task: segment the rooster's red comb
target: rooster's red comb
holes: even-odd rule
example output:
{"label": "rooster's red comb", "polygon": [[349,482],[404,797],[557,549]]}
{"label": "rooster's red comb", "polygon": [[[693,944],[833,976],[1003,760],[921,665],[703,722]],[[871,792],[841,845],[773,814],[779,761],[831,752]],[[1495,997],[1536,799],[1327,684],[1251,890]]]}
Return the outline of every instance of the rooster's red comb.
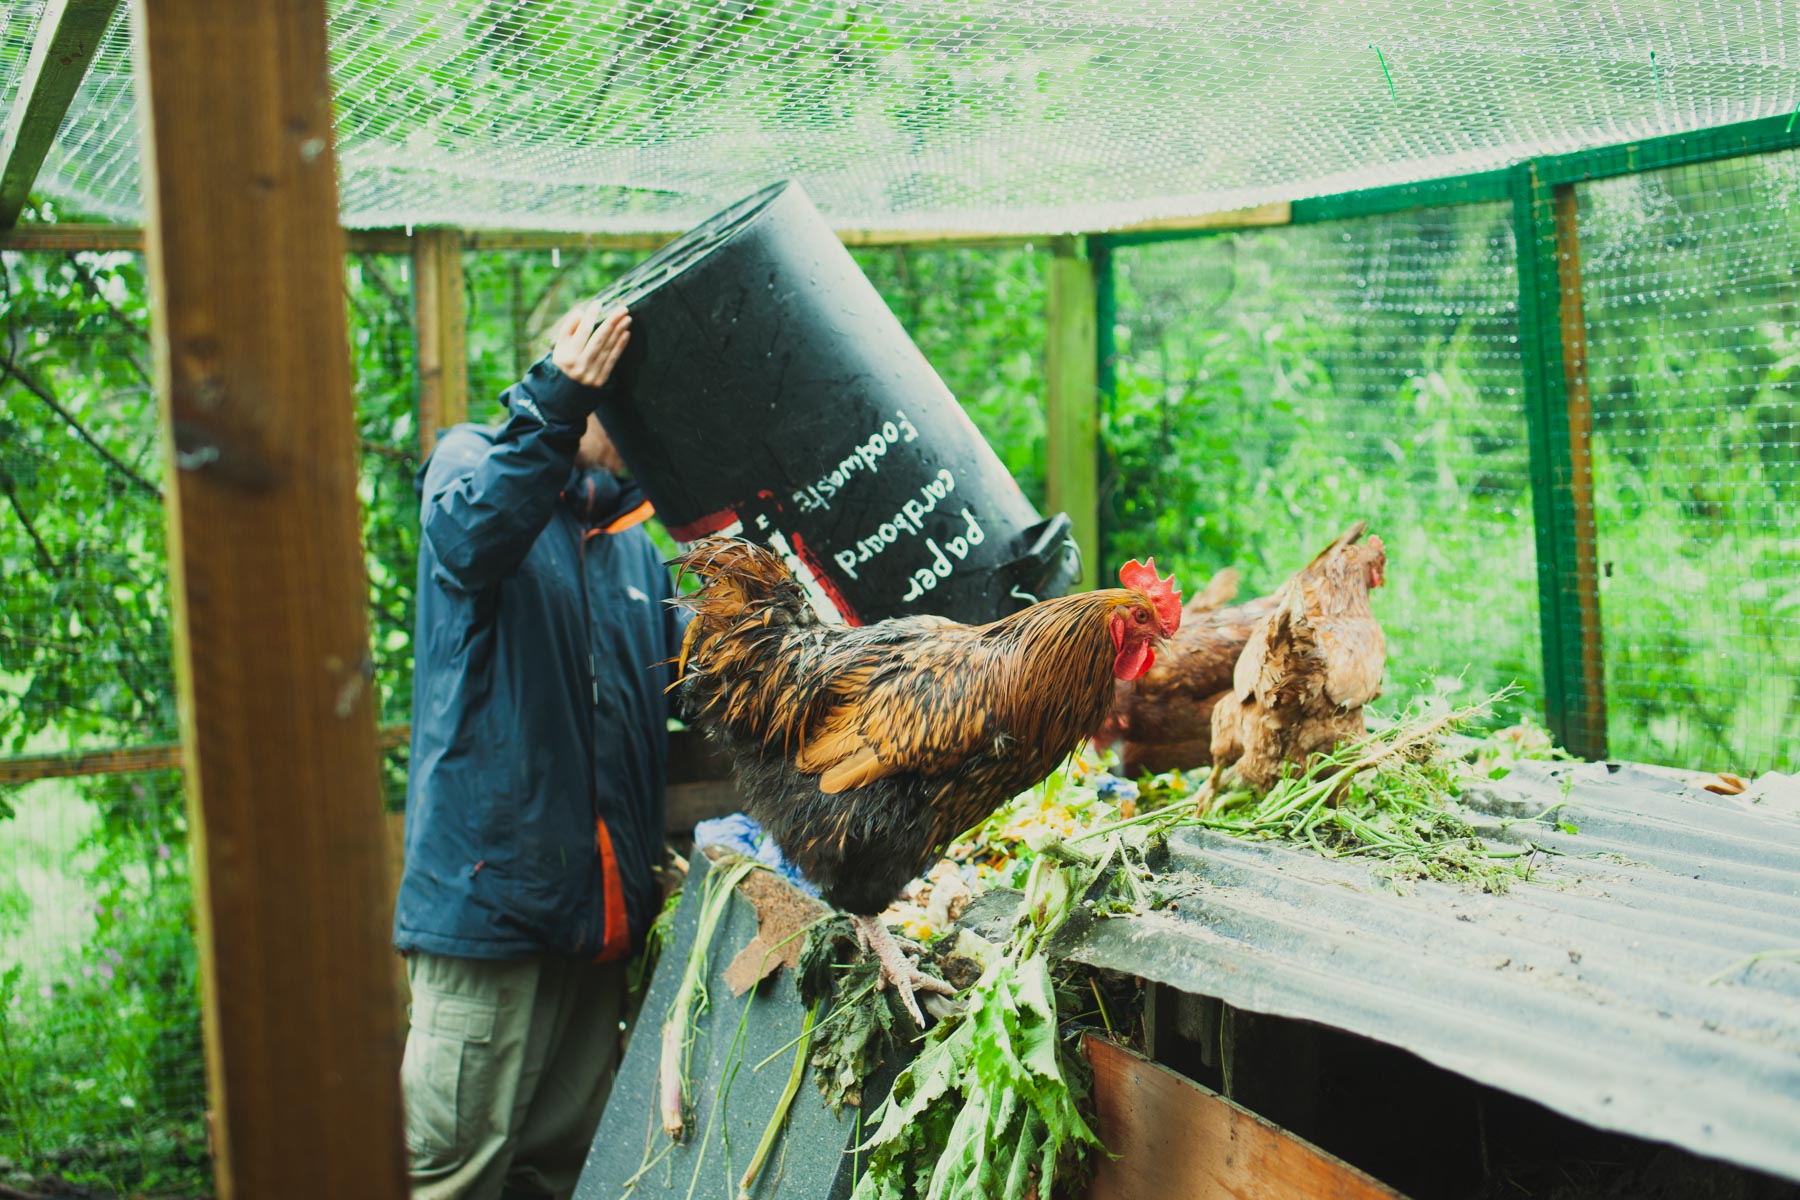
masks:
{"label": "rooster's red comb", "polygon": [[1126,588],[1144,592],[1150,596],[1157,613],[1163,637],[1172,636],[1179,627],[1182,611],[1181,593],[1172,573],[1166,580],[1158,577],[1153,556],[1142,564],[1134,559],[1121,568],[1119,575],[1121,584]]}

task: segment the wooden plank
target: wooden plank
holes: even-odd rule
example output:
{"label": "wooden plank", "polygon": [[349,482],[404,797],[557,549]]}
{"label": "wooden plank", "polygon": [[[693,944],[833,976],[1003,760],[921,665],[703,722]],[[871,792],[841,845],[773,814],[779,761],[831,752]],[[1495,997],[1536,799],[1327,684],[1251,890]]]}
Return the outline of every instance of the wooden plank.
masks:
{"label": "wooden plank", "polygon": [[[24,252],[105,252],[123,251],[142,252],[144,248],[144,230],[139,226],[89,222],[66,222],[62,223],[17,225],[9,229],[0,229],[0,249]],[[414,240],[402,230],[345,230],[346,241],[350,253],[410,254]]]}
{"label": "wooden plank", "polygon": [[[654,251],[681,235],[677,232],[606,233],[527,230],[462,230],[462,248],[473,252]],[[838,229],[837,235],[845,246],[855,248],[900,247],[982,250],[1054,243],[1060,236],[1042,232],[1021,234],[974,230]],[[71,223],[0,230],[0,249],[33,250],[141,250],[143,233],[138,227],[92,223]],[[1145,232],[1221,229],[1285,224],[1289,206],[1285,204],[1139,223],[1108,232],[1109,237]],[[409,254],[429,228],[422,227],[410,233],[400,228],[350,229],[344,234],[353,253]]]}
{"label": "wooden plank", "polygon": [[15,225],[66,114],[118,8],[120,0],[48,0],[39,19],[36,37],[0,142],[0,230]]}
{"label": "wooden plank", "polygon": [[1105,231],[1109,236],[1216,229],[1250,228],[1287,225],[1293,220],[1291,202],[1279,201],[1248,208],[1147,220],[1129,224]]}
{"label": "wooden plank", "polygon": [[194,862],[216,1189],[221,1200],[346,1196],[398,1200],[406,1194],[389,922],[382,914],[387,871],[356,478],[358,474],[334,159],[325,0],[137,0],[132,7],[144,136],[144,176],[157,381],[167,463],[171,587]]}
{"label": "wooden plank", "polygon": [[0,229],[0,250],[55,253],[91,251],[98,252],[128,251],[141,253],[145,245],[142,227],[96,223],[19,224],[9,229]]}
{"label": "wooden plank", "polygon": [[349,229],[344,232],[350,253],[405,255],[412,254],[415,243],[414,236],[400,229]]}
{"label": "wooden plank", "polygon": [[468,230],[464,234],[466,248],[473,251],[521,252],[637,251],[654,251],[680,235],[673,232],[614,233],[594,232],[564,232],[533,230]]}
{"label": "wooden plank", "polygon": [[1579,651],[1583,686],[1579,717],[1584,726],[1583,746],[1588,757],[1599,759],[1607,757],[1607,719],[1604,677],[1604,649],[1599,592],[1598,549],[1592,450],[1593,415],[1588,376],[1588,346],[1583,300],[1583,282],[1578,228],[1579,210],[1575,184],[1555,186],[1555,229],[1563,375],[1566,395],[1570,474],[1568,482],[1573,519],[1575,608],[1579,624]]}
{"label": "wooden plank", "polygon": [[733,781],[720,781],[671,784],[666,789],[664,832],[671,835],[690,835],[699,821],[718,818],[744,809],[744,800]]}
{"label": "wooden plank", "polygon": [[413,244],[413,276],[419,381],[418,430],[421,459],[430,455],[439,432],[468,419],[466,325],[463,297],[463,236],[459,230],[439,227],[419,230]]}
{"label": "wooden plank", "polygon": [[1083,1043],[1093,1070],[1098,1134],[1110,1156],[1100,1156],[1087,1200],[1143,1200],[1148,1197],[1177,1196],[1197,1200],[1399,1200],[1400,1194],[1347,1164],[1205,1088],[1107,1040],[1090,1034]]}
{"label": "wooden plank", "polygon": [[[387,850],[387,867],[385,883],[385,905],[381,911],[384,918],[391,919],[395,911],[398,889],[403,875],[405,840],[405,812],[383,813]],[[410,1025],[410,986],[407,974],[405,957],[396,951],[389,951],[394,981],[395,1018],[395,1054],[402,1054],[407,1031]]]}
{"label": "wooden plank", "polygon": [[732,766],[730,757],[710,741],[703,732],[692,728],[671,732],[668,736],[668,782],[672,784],[696,782],[714,782],[732,778]]}
{"label": "wooden plank", "polygon": [[179,741],[83,752],[24,755],[0,759],[0,785],[17,785],[41,780],[98,775],[128,774],[170,769],[179,769],[182,765]]}
{"label": "wooden plank", "polygon": [[1073,524],[1073,534],[1082,556],[1081,590],[1093,589],[1099,576],[1098,454],[1098,398],[1095,283],[1088,261],[1080,254],[1076,238],[1055,239],[1049,264],[1046,343],[1047,511],[1068,513]]}
{"label": "wooden plank", "polygon": [[[92,750],[16,756],[0,758],[0,785],[20,784],[49,779],[139,773],[151,771],[182,768],[181,744],[177,741]],[[379,742],[384,750],[407,744],[410,726],[401,724],[381,728]]]}

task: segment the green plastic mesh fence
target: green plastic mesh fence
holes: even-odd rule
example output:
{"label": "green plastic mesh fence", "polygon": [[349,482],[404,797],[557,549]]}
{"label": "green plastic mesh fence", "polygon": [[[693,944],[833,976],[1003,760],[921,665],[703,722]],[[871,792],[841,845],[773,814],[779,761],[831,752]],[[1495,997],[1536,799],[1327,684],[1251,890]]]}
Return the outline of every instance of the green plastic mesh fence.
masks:
{"label": "green plastic mesh fence", "polygon": [[[421,223],[575,229],[683,229],[777,178],[796,178],[843,227],[1068,232],[1505,165],[1521,157],[1789,112],[1797,99],[1792,7],[1767,0],[1656,0],[1582,6],[1550,0],[1263,0],[1108,0],[1104,3],[974,0],[952,5],[890,0],[846,5],[835,0],[670,0],[598,5],[579,0],[332,0],[328,20],[345,222],[354,225]],[[122,4],[48,163],[43,185],[53,197],[94,215],[130,220],[142,214],[130,26]],[[39,0],[0,0],[7,28],[33,29]],[[0,95],[17,66],[0,56]]]}
{"label": "green plastic mesh fence", "polygon": [[1609,751],[1616,756],[1738,772],[1800,769],[1800,282],[1800,154],[1786,152],[1670,169],[1577,187],[1593,431],[1594,495],[1598,562]]}
{"label": "green plastic mesh fence", "polygon": [[[179,770],[143,768],[169,759],[177,732],[164,533],[162,461],[153,393],[142,260],[133,254],[7,254],[0,256],[0,781],[0,828],[0,1157],[31,1173],[53,1173],[119,1190],[167,1194],[208,1185],[201,1121],[205,1095],[186,817]],[[400,260],[363,255],[350,261],[347,276],[363,455],[360,482],[369,555],[372,636],[384,724],[407,720],[417,501],[413,491],[416,392],[409,296]],[[388,803],[403,799],[404,753],[387,756]],[[77,775],[44,755],[96,755]]]}
{"label": "green plastic mesh fence", "polygon": [[1170,555],[1193,591],[1216,568],[1238,566],[1246,595],[1270,592],[1356,518],[1366,518],[1389,548],[1388,583],[1372,600],[1390,639],[1386,708],[1438,685],[1467,699],[1517,680],[1527,691],[1513,711],[1537,711],[1540,669],[1530,474],[1517,344],[1518,290],[1509,206],[1489,203],[1124,248],[1114,252],[1117,296],[1117,394],[1105,422],[1110,465],[1109,558],[1145,550]]}

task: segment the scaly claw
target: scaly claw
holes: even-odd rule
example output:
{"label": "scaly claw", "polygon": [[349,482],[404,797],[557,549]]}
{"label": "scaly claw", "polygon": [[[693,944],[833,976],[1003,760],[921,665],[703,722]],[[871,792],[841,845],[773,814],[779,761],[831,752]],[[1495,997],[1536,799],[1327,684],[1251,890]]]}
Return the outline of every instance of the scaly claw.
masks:
{"label": "scaly claw", "polygon": [[916,990],[951,996],[955,994],[955,989],[945,981],[920,971],[915,961],[906,956],[885,924],[876,916],[856,915],[852,919],[864,948],[875,951],[881,966],[881,977],[877,984],[878,991],[891,982],[899,993],[905,1007],[919,1027],[923,1029],[925,1022],[914,994]]}
{"label": "scaly claw", "polygon": [[1196,797],[1196,816],[1205,816],[1217,799],[1221,781],[1225,768],[1220,763],[1214,763],[1211,772]]}

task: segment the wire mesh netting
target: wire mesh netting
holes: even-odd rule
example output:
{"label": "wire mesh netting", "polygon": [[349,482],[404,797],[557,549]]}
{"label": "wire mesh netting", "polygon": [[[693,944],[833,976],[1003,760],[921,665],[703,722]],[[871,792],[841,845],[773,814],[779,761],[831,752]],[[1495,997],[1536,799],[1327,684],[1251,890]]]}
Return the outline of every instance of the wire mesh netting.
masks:
{"label": "wire mesh netting", "polygon": [[0,699],[0,743],[6,751],[95,749],[127,743],[167,742],[175,737],[175,703],[169,683],[170,639],[166,600],[161,458],[158,447],[141,261],[134,255],[5,255],[0,281],[5,324],[0,371],[0,499],[10,511],[4,528],[7,572],[6,619],[0,643],[13,684]]}
{"label": "wire mesh netting", "polygon": [[[186,816],[180,771],[145,768],[172,762],[177,730],[164,531],[163,468],[150,370],[147,297],[141,257],[129,253],[6,254],[0,262],[0,782],[0,826],[0,1157],[30,1172],[52,1172],[122,1190],[175,1191],[208,1179],[201,1120],[205,1094]],[[410,703],[411,610],[416,550],[416,388],[410,299],[399,260],[359,255],[347,271],[363,454],[360,480],[370,572],[371,626],[384,724],[404,723]],[[388,804],[402,802],[404,753],[396,749],[387,759]]]}
{"label": "wire mesh netting", "polygon": [[[1069,231],[1493,167],[1527,156],[1789,112],[1800,97],[1800,22],[1789,5],[1731,0],[1642,0],[1633,4],[1573,5],[1556,0],[1362,0],[1358,3],[987,0],[950,6],[905,0],[853,5],[817,0],[589,4],[578,0],[335,0],[329,14],[344,218],[349,225],[424,223],[576,229],[682,229],[777,178],[800,179],[830,218],[845,226]],[[129,27],[122,8],[73,107],[42,184],[51,195],[93,215],[134,220],[142,211]],[[18,71],[38,0],[2,0],[11,52],[0,58],[0,96]]]}
{"label": "wire mesh netting", "polygon": [[1479,697],[1516,680],[1527,689],[1515,708],[1536,712],[1541,677],[1529,457],[1518,354],[1518,286],[1509,206],[1485,204],[1124,248],[1116,251],[1118,382],[1105,436],[1112,472],[1109,521],[1110,558],[1151,550],[1172,556],[1194,589],[1215,569],[1236,565],[1244,574],[1244,595],[1269,593],[1356,518],[1365,518],[1389,548],[1387,584],[1372,600],[1389,638],[1387,709],[1428,688]]}
{"label": "wire mesh netting", "polygon": [[[980,250],[899,246],[853,251],[854,259],[1035,505],[1044,500],[1044,427],[1043,323],[1046,300],[1042,252],[1028,246]],[[469,320],[470,420],[490,421],[502,418],[498,397],[552,344],[555,321],[642,259],[638,253],[564,251],[464,254]]]}
{"label": "wire mesh netting", "polygon": [[577,305],[593,296],[645,257],[640,253],[570,249],[504,253],[465,253],[463,257],[468,331],[469,418],[478,422],[503,420],[500,394],[524,376],[531,364],[549,350],[554,341],[556,323]]}
{"label": "wire mesh netting", "polygon": [[1042,510],[1045,500],[1045,439],[1044,316],[1046,309],[1045,253],[1032,247],[983,250],[898,248],[856,251],[857,262],[1033,504]]}
{"label": "wire mesh netting", "polygon": [[1615,756],[1745,772],[1800,767],[1800,290],[1793,273],[1800,256],[1800,155],[1787,152],[1694,165],[1583,185],[1577,189],[1593,432],[1594,504],[1599,581],[1609,748]]}

